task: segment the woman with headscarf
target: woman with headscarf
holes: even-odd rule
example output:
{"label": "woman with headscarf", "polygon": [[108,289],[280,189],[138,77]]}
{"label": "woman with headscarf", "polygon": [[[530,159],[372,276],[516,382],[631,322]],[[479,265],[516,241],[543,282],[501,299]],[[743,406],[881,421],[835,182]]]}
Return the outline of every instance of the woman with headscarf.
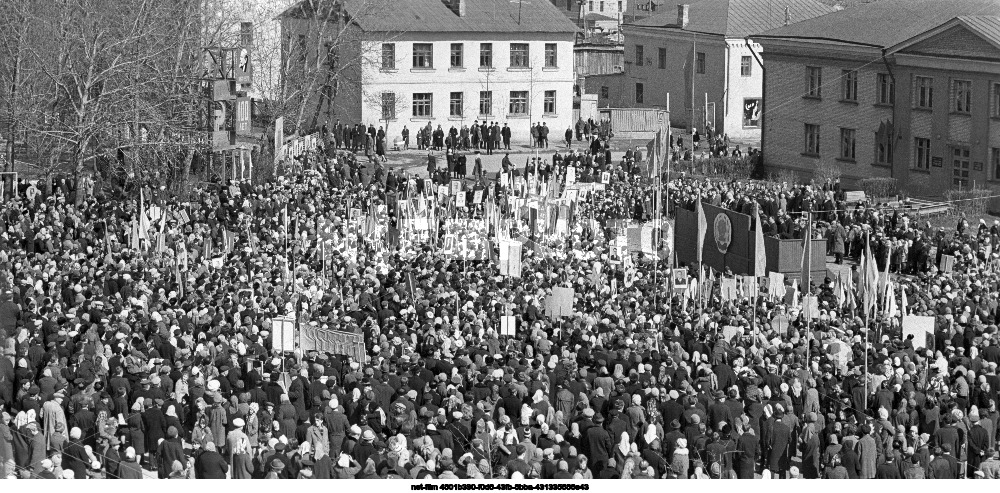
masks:
{"label": "woman with headscarf", "polygon": [[621,473],[631,449],[631,445],[628,433],[623,431],[619,440],[613,451],[613,457],[615,460],[617,472]]}
{"label": "woman with headscarf", "polygon": [[192,432],[191,441],[194,446],[204,449],[206,444],[210,443],[214,443],[214,435],[208,424],[208,418],[205,414],[200,415]]}
{"label": "woman with headscarf", "polygon": [[688,444],[686,438],[678,438],[676,442],[676,447],[673,452],[673,455],[670,467],[671,471],[680,479],[688,479],[689,459],[689,452],[687,448]]}
{"label": "woman with headscarf", "polygon": [[142,418],[143,404],[141,396],[131,407],[131,412],[126,419],[126,425],[128,428],[128,435],[129,445],[134,449],[138,461],[141,461],[146,453],[146,447],[145,426]]}
{"label": "woman with headscarf", "polygon": [[574,478],[578,474],[580,475],[580,479],[589,480],[594,478],[592,473],[588,467],[588,458],[582,454],[577,455],[577,462],[576,469],[574,472]]}

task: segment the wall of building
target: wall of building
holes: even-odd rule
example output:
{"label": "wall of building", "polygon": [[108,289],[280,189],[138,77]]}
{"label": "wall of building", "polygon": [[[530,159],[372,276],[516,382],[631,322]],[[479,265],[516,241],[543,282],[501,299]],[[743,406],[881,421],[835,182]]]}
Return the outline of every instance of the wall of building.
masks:
{"label": "wall of building", "polygon": [[[382,69],[380,63],[366,64],[364,68],[364,92],[361,118],[366,123],[387,124],[382,118],[381,93],[396,94],[396,118],[388,122],[390,135],[396,136],[405,124],[411,131],[430,122],[435,129],[439,124],[446,131],[453,126],[457,128],[485,119],[512,127],[512,142],[523,144],[529,142],[531,122],[546,123],[550,130],[550,140],[556,140],[571,125],[573,116],[574,55],[572,34],[536,33],[527,41],[523,41],[514,34],[482,33],[466,33],[458,40],[453,33],[408,33],[392,38],[395,47],[395,69]],[[415,43],[433,43],[433,69],[413,68],[412,48]],[[530,69],[510,68],[510,46],[512,42],[525,42],[529,44]],[[431,117],[413,116],[412,98],[415,93],[433,93]],[[529,114],[510,115],[510,91],[529,91]],[[450,68],[451,43],[464,43],[464,68]],[[480,68],[479,64],[481,43],[493,43],[493,69]],[[557,67],[544,68],[545,43],[555,43],[557,47]],[[492,91],[493,109],[491,116],[479,113],[481,91]],[[453,92],[463,93],[463,112],[459,115],[450,115],[450,97]],[[554,114],[544,112],[545,91],[556,91],[556,106]],[[381,54],[381,42],[368,41],[362,50]]]}
{"label": "wall of building", "polygon": [[[769,167],[794,171],[803,178],[816,176],[822,170],[836,170],[848,184],[863,178],[892,175],[892,167],[875,164],[875,136],[880,122],[893,120],[892,106],[878,106],[876,79],[878,73],[886,71],[883,65],[859,58],[839,59],[811,56],[804,58],[770,52],[765,54],[763,146],[765,163]],[[841,84],[842,70],[858,70],[858,95],[856,103],[841,101]],[[803,97],[807,92],[806,66],[820,67],[822,71],[821,99]],[[805,124],[820,124],[820,151],[818,156],[805,155]],[[840,157],[841,128],[856,129],[855,157],[853,161]]]}
{"label": "wall of building", "polygon": [[[692,66],[693,49],[705,54],[705,74],[694,74],[694,92],[695,124],[702,128],[706,92],[710,103],[715,103],[715,120],[720,123],[726,114],[724,101],[727,65],[725,40],[720,36],[696,35],[692,33],[640,28],[635,26],[627,26],[626,30],[624,95],[619,96],[623,107],[657,107],[666,108],[669,93],[672,126],[689,126],[691,121],[692,95]],[[636,101],[636,83],[644,85],[642,103]],[[643,46],[643,58],[641,67],[636,60],[636,48],[639,44]],[[662,48],[666,50],[665,64],[660,68],[658,51]]]}
{"label": "wall of building", "polygon": [[[759,117],[763,105],[762,100],[763,70],[754,57],[754,51],[760,58],[763,53],[759,44],[751,43],[753,50],[747,47],[744,40],[730,38],[727,42],[728,70],[724,106],[722,131],[729,136],[730,141],[759,144],[761,131]],[[744,56],[749,60],[749,75],[743,75],[742,66]]]}

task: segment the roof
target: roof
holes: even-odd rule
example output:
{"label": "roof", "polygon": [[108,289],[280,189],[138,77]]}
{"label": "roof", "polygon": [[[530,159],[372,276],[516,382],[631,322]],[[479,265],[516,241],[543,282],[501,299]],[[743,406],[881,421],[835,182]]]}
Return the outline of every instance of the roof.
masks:
{"label": "roof", "polygon": [[[430,32],[561,33],[576,33],[579,29],[560,9],[547,0],[464,0],[466,15],[460,16],[450,9],[443,0],[343,0],[352,21],[366,32]],[[294,6],[287,9],[286,13],[294,10]],[[311,0],[304,0],[297,5]]]}
{"label": "roof", "polygon": [[754,37],[759,40],[767,38],[778,39],[809,39],[844,42],[883,48],[890,48],[935,28],[957,17],[966,16],[975,17],[987,32],[996,30],[995,20],[982,20],[978,17],[1000,15],[1000,0],[880,0],[876,2],[861,5],[765,32]]}
{"label": "roof", "polygon": [[613,22],[617,22],[617,18],[607,16],[602,14],[596,13],[586,14],[585,19],[588,21],[595,22],[593,21],[602,22],[606,22],[610,21]]}
{"label": "roof", "polygon": [[[791,24],[837,11],[836,9],[817,0],[669,0],[663,5],[664,12],[636,22],[635,26],[668,28],[707,34],[713,34],[733,38],[741,38],[779,27],[785,24],[785,10],[787,6]],[[677,22],[677,5],[689,4],[689,21],[686,27],[681,28]]]}

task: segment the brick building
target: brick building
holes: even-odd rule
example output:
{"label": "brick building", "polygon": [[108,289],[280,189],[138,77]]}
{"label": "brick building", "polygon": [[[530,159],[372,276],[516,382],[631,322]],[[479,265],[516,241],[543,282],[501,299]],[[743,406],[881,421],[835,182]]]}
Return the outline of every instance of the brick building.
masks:
{"label": "brick building", "polygon": [[820,170],[836,169],[848,185],[867,177],[895,177],[901,189],[912,195],[940,195],[945,189],[1000,185],[1000,2],[993,0],[954,0],[947,2],[923,0],[882,0],[755,35],[767,54],[764,77],[763,146],[765,164],[771,168],[791,170],[807,178]]}

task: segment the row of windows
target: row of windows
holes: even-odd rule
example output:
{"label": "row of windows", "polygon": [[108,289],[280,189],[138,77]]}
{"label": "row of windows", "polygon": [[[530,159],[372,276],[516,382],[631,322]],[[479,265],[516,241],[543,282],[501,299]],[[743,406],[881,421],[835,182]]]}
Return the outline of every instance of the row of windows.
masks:
{"label": "row of windows", "polygon": [[[433,118],[434,93],[412,93],[412,116],[419,118]],[[510,91],[508,115],[528,115],[528,91]],[[465,117],[465,94],[461,92],[450,92],[449,97],[449,117]],[[382,120],[391,120],[396,118],[396,93],[386,92],[382,94]],[[493,91],[479,91],[479,116],[493,116],[494,100]],[[555,90],[548,90],[543,93],[543,113],[547,115],[555,115],[557,110]]]}
{"label": "row of windows", "polygon": [[[968,147],[962,146],[952,146],[953,185],[960,186],[969,186],[970,151]],[[922,137],[914,137],[913,142],[913,169],[926,171],[931,168],[933,161],[931,153],[931,139]],[[857,130],[849,128],[840,128],[839,154],[838,159],[852,161],[856,161],[856,146]],[[804,154],[819,157],[821,149],[820,144],[821,126],[814,124],[804,124]],[[875,164],[892,164],[893,146],[892,137],[884,138],[876,133]],[[1000,148],[991,148],[991,179],[1000,181]]]}
{"label": "row of windows", "polygon": [[[608,3],[608,8],[610,11],[615,2],[609,1],[607,2],[590,0],[588,4],[588,12],[605,12],[605,4]],[[567,0],[567,10],[570,10],[574,8],[576,4],[575,0]],[[623,1],[617,1],[617,12],[623,12]],[[596,10],[594,6],[598,7]]]}
{"label": "row of windows", "polygon": [[[433,43],[412,43],[412,68],[434,69],[434,48]],[[509,66],[513,68],[530,68],[530,48],[528,43],[510,43]],[[397,68],[396,47],[395,43],[383,43],[381,69],[386,70],[393,70]],[[450,68],[465,68],[465,43],[450,43]],[[479,58],[479,68],[494,68],[494,56],[493,43],[480,43]],[[557,45],[553,43],[546,43],[544,47],[544,68],[557,68]]]}
{"label": "row of windows", "polygon": [[[644,58],[644,45],[635,45],[634,62],[635,66],[643,66],[651,63]],[[705,74],[706,70],[706,54],[703,52],[696,52],[696,72],[699,74]],[[666,48],[658,48],[658,58],[657,69],[667,69],[667,52]],[[745,76],[750,76],[750,57],[743,57],[741,68],[741,74]]]}
{"label": "row of windows", "polygon": [[[972,81],[954,78],[949,81],[950,92],[949,97],[950,112],[968,114],[972,113]],[[925,76],[914,76],[911,101],[914,108],[930,109],[934,108],[934,78]],[[840,101],[857,103],[859,98],[858,87],[859,79],[857,70],[842,70],[840,80]],[[894,81],[889,74],[878,73],[876,77],[876,104],[895,105],[895,94]],[[823,98],[823,71],[821,67],[806,67],[806,84],[804,97],[819,99]],[[1000,82],[993,82],[990,91],[990,116],[1000,118]]]}

